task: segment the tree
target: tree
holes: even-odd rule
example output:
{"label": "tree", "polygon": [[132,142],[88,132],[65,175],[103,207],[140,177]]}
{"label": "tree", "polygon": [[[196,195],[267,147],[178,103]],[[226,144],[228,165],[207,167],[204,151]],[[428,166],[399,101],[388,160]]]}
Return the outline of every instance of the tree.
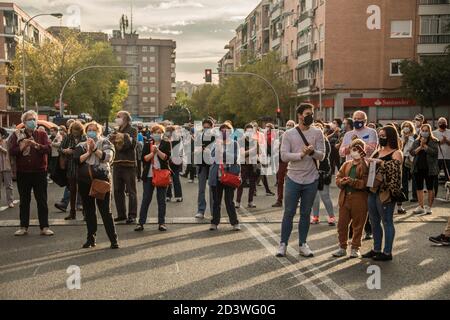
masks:
{"label": "tree", "polygon": [[[191,101],[195,113],[204,117],[210,115],[219,120],[219,121],[230,120],[237,126],[243,126],[250,121],[269,116],[275,119],[277,108],[276,99],[270,87],[262,80],[256,77],[251,76],[233,75],[227,75],[223,80],[220,86],[214,85],[205,85],[193,94]],[[284,114],[288,115],[292,102],[291,95],[295,91],[291,79],[286,79],[283,75],[287,73],[287,66],[280,62],[279,55],[275,52],[271,52],[259,60],[253,59],[248,59],[247,64],[238,69],[239,72],[248,72],[255,73],[265,78],[272,84],[279,96],[280,100],[280,106]]]}
{"label": "tree", "polygon": [[129,89],[128,82],[124,80],[120,80],[119,84],[118,84],[114,93],[111,100],[111,109],[109,115],[109,120],[112,121],[116,116],[119,111],[123,109],[123,104],[124,102],[127,98],[129,93]]}
{"label": "tree", "polygon": [[184,106],[176,104],[169,106],[166,110],[163,115],[164,120],[168,120],[176,124],[181,125],[182,125],[189,122],[189,114],[185,106]]}
{"label": "tree", "polygon": [[403,73],[402,82],[403,90],[412,98],[414,98],[421,106],[431,108],[432,110],[433,124],[436,119],[436,107],[446,99],[450,99],[450,55],[448,54],[444,56],[428,57],[423,58],[421,63],[411,60],[404,60],[401,65],[402,75]]}
{"label": "tree", "polygon": [[[118,65],[109,42],[102,42],[82,41],[78,31],[67,30],[61,34],[58,41],[46,41],[39,47],[27,46],[24,53],[20,47],[13,62],[15,68],[12,78],[12,85],[22,86],[22,55],[26,53],[27,89],[28,104],[33,106],[36,101],[39,105],[53,106],[58,101],[60,92],[66,80],[74,73],[81,68],[93,65]],[[72,113],[88,112],[98,117],[106,118],[109,112],[111,97],[120,79],[127,78],[127,74],[122,71],[103,69],[94,69],[79,74],[67,87],[64,96],[64,102],[68,104],[68,110]]]}

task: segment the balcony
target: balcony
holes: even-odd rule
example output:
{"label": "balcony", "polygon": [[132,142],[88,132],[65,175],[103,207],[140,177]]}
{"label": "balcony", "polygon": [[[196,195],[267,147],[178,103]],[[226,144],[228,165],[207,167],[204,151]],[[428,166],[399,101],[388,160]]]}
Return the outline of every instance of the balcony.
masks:
{"label": "balcony", "polygon": [[419,44],[450,44],[450,34],[447,34],[443,35],[423,35],[419,36]]}
{"label": "balcony", "polygon": [[419,5],[435,5],[450,4],[450,0],[419,0]]}
{"label": "balcony", "polygon": [[297,89],[301,89],[308,88],[309,90],[310,83],[310,79],[305,79],[303,80],[299,80],[297,84]]}
{"label": "balcony", "polygon": [[281,42],[281,38],[279,37],[275,39],[272,39],[271,44],[272,49],[279,46]]}
{"label": "balcony", "polygon": [[14,26],[5,26],[4,32],[6,33],[4,34],[11,35],[19,35],[19,32],[18,27]]}

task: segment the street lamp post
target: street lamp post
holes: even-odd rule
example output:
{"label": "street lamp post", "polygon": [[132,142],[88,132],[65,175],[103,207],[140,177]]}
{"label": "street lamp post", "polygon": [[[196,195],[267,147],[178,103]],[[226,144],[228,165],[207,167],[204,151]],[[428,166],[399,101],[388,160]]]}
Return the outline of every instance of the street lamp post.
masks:
{"label": "street lamp post", "polygon": [[28,26],[32,20],[38,17],[43,16],[52,16],[61,19],[64,15],[60,13],[47,13],[45,14],[38,14],[32,17],[26,22],[22,31],[22,64],[23,92],[23,107],[25,112],[27,107],[26,86],[26,69],[25,50],[25,32],[28,31]]}
{"label": "street lamp post", "polygon": [[320,30],[317,25],[315,21],[313,20],[314,18],[312,15],[310,18],[312,22],[313,27],[317,30],[318,36],[318,50],[319,60],[318,58],[319,64],[319,109],[323,117],[322,93],[322,69],[321,50],[321,39]]}

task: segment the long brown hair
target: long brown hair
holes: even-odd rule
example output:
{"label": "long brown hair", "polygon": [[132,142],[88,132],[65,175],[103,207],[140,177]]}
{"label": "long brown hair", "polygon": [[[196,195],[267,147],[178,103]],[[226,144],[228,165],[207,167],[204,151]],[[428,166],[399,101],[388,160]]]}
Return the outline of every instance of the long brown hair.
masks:
{"label": "long brown hair", "polygon": [[384,126],[381,130],[385,131],[387,140],[388,142],[388,146],[392,149],[397,150],[401,150],[402,146],[402,142],[400,140],[399,135],[397,130],[394,126],[390,125]]}
{"label": "long brown hair", "polygon": [[[431,125],[427,123],[424,124],[423,123],[420,129],[421,129],[421,132],[424,127],[427,127],[430,133],[430,135],[428,139],[428,141],[433,140],[435,142],[439,142],[439,140],[433,135],[433,131]],[[417,139],[420,140],[421,136],[420,134]]]}

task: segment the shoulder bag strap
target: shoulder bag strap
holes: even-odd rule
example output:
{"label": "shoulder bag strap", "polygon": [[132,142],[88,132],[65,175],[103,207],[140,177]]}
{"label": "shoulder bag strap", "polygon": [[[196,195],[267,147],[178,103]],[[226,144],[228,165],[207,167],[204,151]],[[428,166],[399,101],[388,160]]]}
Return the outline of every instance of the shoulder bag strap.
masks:
{"label": "shoulder bag strap", "polygon": [[[297,125],[296,129],[299,134],[301,137],[304,143],[307,147],[310,146],[310,145],[300,128]],[[319,167],[317,162],[314,158],[313,161],[315,165],[317,170],[319,171]]]}

